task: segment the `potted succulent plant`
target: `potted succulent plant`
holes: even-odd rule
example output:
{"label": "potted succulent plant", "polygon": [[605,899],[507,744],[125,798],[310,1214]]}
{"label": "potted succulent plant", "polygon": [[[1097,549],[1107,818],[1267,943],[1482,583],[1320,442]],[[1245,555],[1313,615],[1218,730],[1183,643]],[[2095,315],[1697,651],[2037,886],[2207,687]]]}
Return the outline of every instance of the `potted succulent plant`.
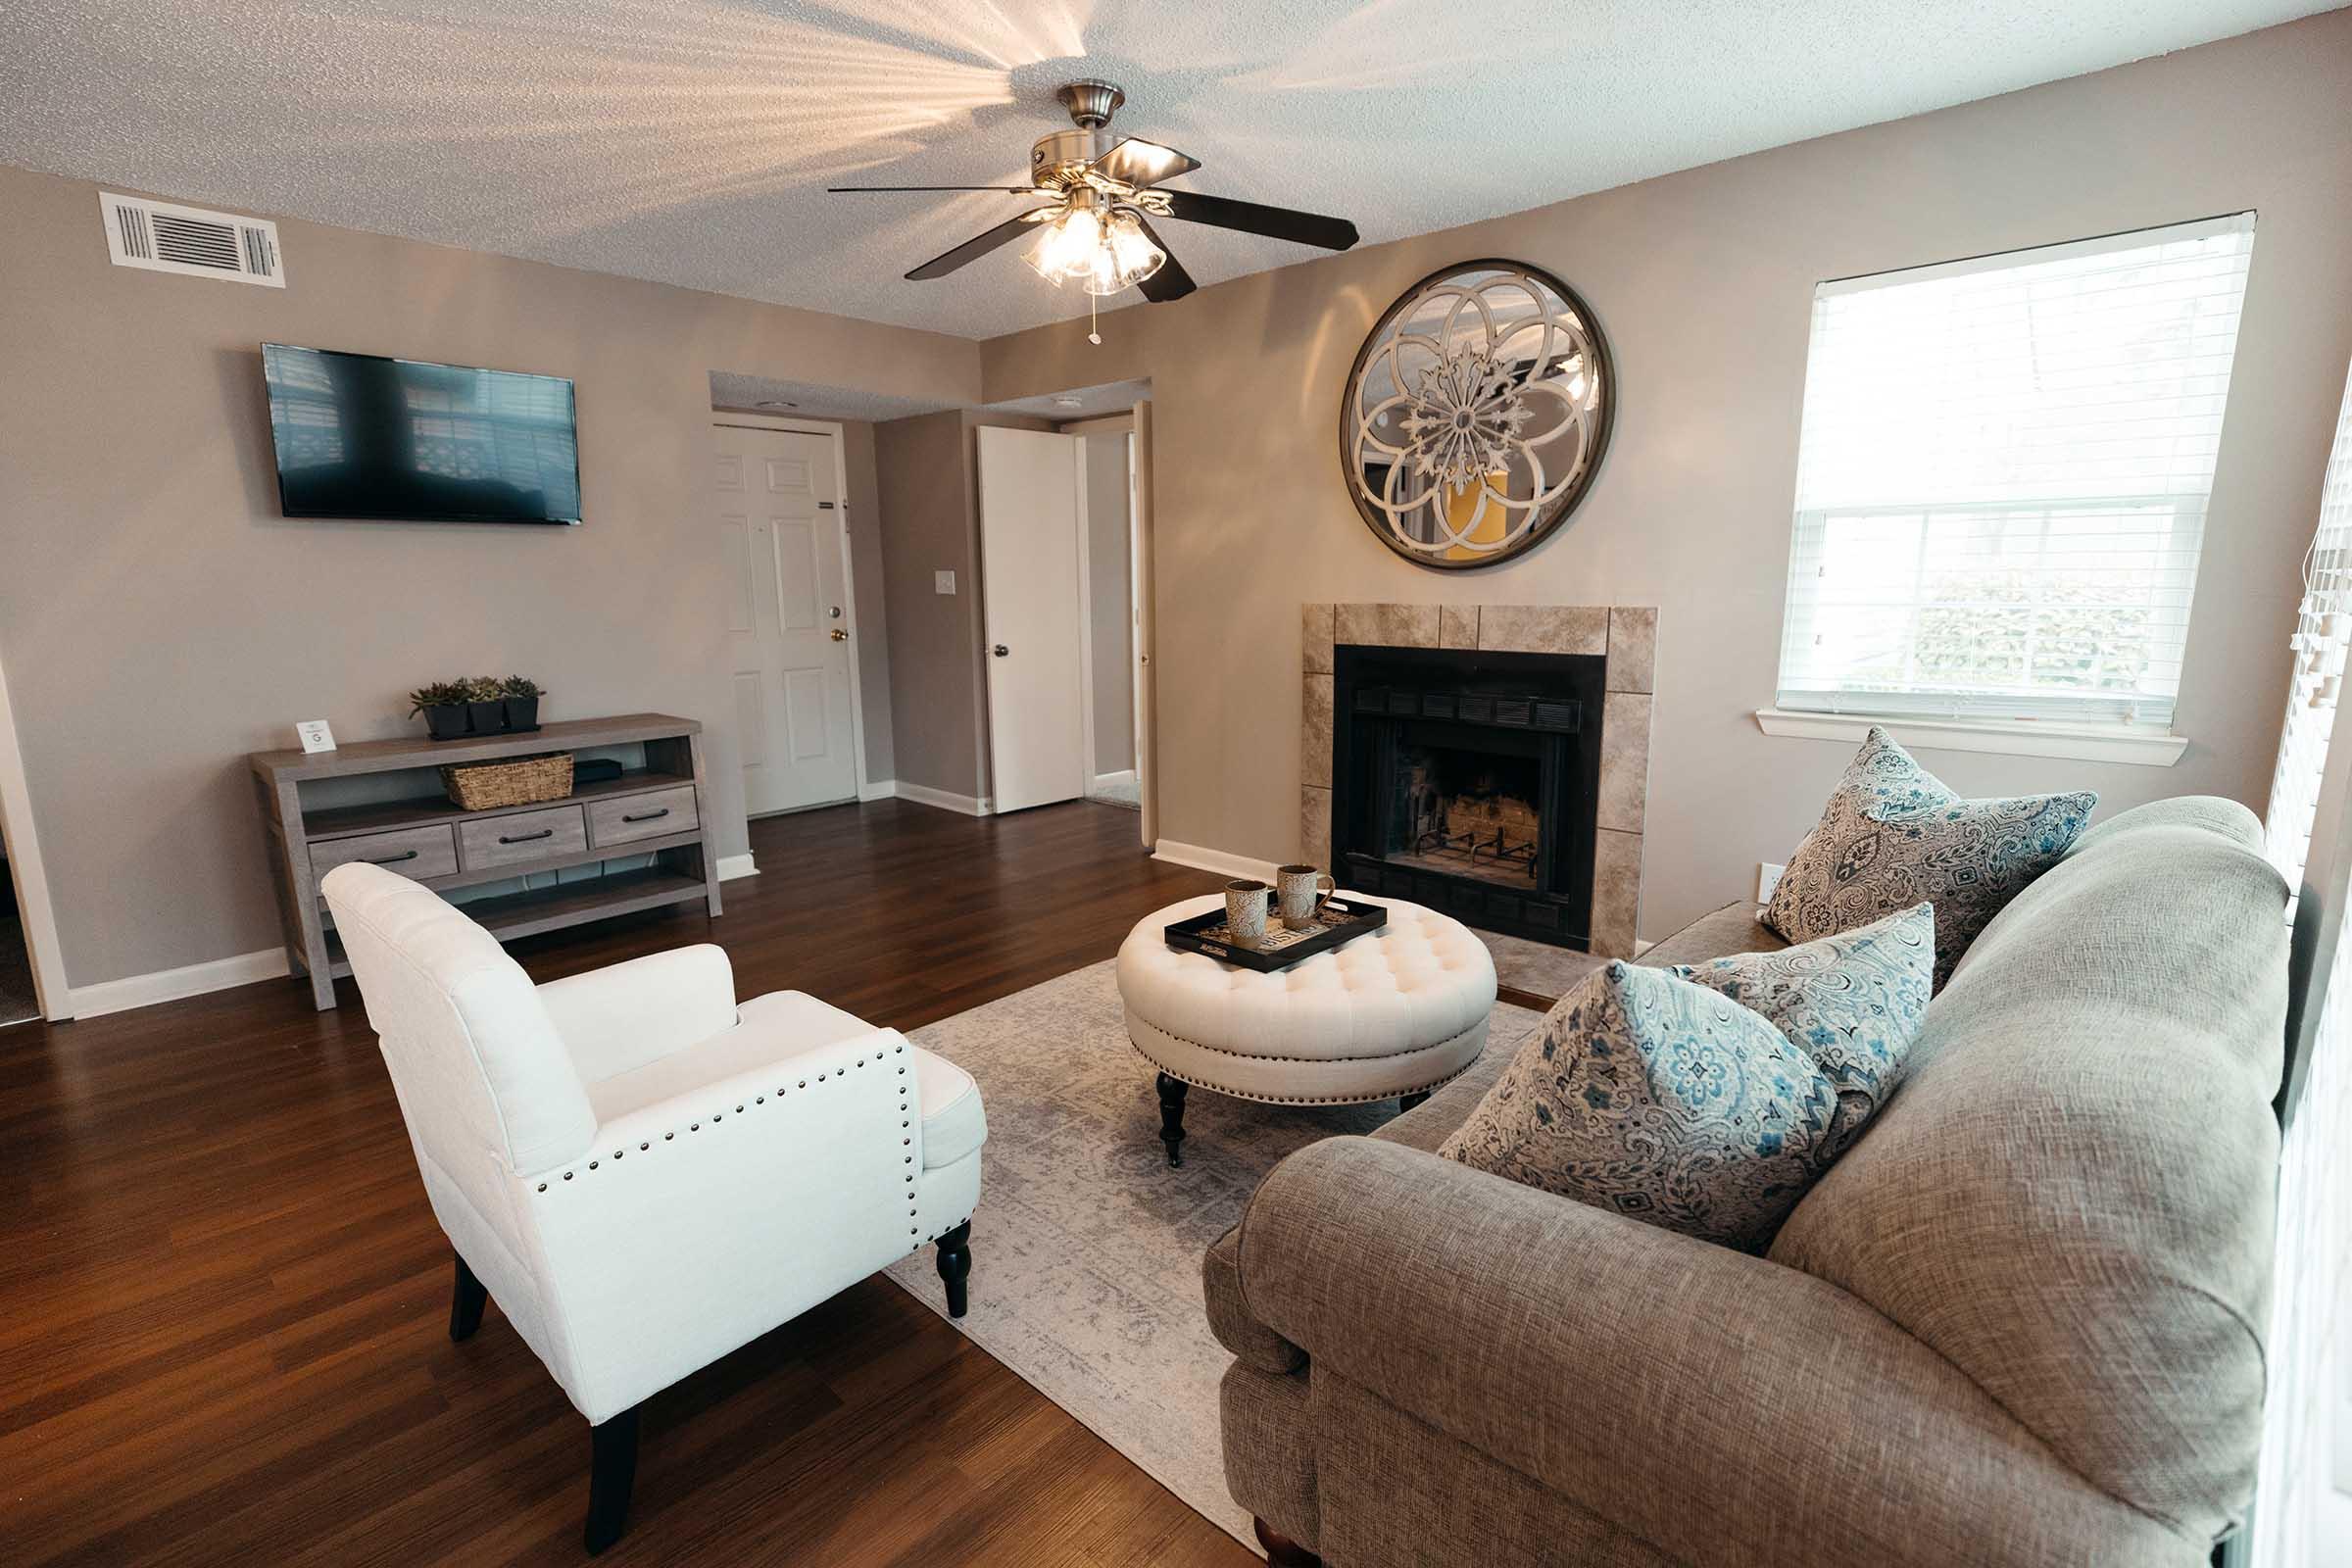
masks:
{"label": "potted succulent plant", "polygon": [[505,729],[503,695],[503,683],[496,677],[473,677],[461,682],[466,696],[470,730],[477,735],[499,733]]}
{"label": "potted succulent plant", "polygon": [[518,675],[510,675],[500,684],[507,729],[517,731],[529,731],[538,728],[538,710],[543,691],[532,679]]}
{"label": "potted succulent plant", "polygon": [[467,728],[469,692],[466,682],[431,682],[411,693],[412,716],[421,714],[426,720],[430,737],[436,740],[456,738],[464,735]]}

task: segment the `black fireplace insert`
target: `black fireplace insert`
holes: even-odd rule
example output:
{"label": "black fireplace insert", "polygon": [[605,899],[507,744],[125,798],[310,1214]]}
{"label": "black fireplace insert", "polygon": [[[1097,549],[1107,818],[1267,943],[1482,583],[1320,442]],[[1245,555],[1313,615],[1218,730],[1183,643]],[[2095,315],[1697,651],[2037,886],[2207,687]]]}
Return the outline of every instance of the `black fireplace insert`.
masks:
{"label": "black fireplace insert", "polygon": [[1341,645],[1335,651],[1332,823],[1333,866],[1341,885],[1424,904],[1482,927],[1574,948],[1588,948],[1605,662],[1603,657]]}

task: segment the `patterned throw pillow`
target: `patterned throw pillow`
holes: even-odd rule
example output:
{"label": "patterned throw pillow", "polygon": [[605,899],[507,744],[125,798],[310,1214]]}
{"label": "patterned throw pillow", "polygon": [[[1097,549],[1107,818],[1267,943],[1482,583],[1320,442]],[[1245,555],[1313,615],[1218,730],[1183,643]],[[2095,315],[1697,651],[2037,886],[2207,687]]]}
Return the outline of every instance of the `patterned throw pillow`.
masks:
{"label": "patterned throw pillow", "polygon": [[1831,1079],[1763,1017],[1718,993],[1659,969],[1636,968],[1618,960],[1596,971],[1557,1005],[1460,1127],[1439,1148],[1442,1156],[1640,1220],[1760,1253],[1819,1172],[1838,1101]]}
{"label": "patterned throw pillow", "polygon": [[1792,856],[1763,914],[1763,923],[1793,942],[1806,942],[1858,927],[1926,900],[1935,905],[1936,950],[1934,987],[1939,991],[1971,942],[2007,903],[2064,855],[2083,828],[2098,798],[2089,792],[2006,799],[1963,800],[1925,770],[1882,728],[1873,727],[1815,826]]}
{"label": "patterned throw pillow", "polygon": [[1760,1014],[1814,1060],[1833,1086],[1838,1102],[1826,1142],[1824,1164],[1841,1154],[1893,1090],[1931,996],[1935,954],[1934,906],[1924,903],[1867,926],[1776,952],[1721,957],[1702,964],[1675,966],[1665,971],[1715,991]]}

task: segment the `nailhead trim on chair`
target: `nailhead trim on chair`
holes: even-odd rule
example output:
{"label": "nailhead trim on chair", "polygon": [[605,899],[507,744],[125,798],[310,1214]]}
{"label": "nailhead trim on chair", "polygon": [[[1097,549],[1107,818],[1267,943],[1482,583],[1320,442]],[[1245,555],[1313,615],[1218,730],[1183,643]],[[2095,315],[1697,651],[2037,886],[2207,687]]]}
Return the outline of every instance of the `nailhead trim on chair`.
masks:
{"label": "nailhead trim on chair", "polygon": [[[836,1069],[818,1075],[817,1081],[840,1080],[846,1076]],[[883,1055],[878,1050],[871,1058],[860,1056],[853,1059],[853,1065],[862,1067],[868,1059],[879,1062]],[[601,1166],[601,1159],[590,1159],[585,1166],[586,1171],[597,1171]],[[580,1171],[576,1169],[562,1172],[562,1181],[570,1182]],[[709,1118],[713,1127],[723,1121],[724,1112],[714,1112]],[[549,1190],[549,1182],[541,1181],[536,1184],[536,1192],[544,1194]],[[702,1122],[689,1122],[688,1133],[700,1133]],[[750,1103],[754,1105],[765,1104],[766,1096],[755,1096]],[[616,1162],[624,1156],[624,1150],[614,1150],[610,1157]],[[675,1129],[662,1133],[663,1142],[675,1141]],[[780,1084],[774,1093],[780,1101],[788,1091]],[[899,1108],[904,1113],[909,1111],[909,1102],[903,1098]],[[651,1138],[639,1144],[640,1152],[650,1151]],[[805,1091],[808,1086],[808,1080],[797,1080],[797,1086]],[[738,1114],[746,1113],[746,1104],[738,1103],[735,1109]],[[911,1148],[911,1138],[903,1138],[902,1146]],[[903,1054],[906,1048],[902,1045],[894,1048],[894,1053]],[[916,1179],[909,1174],[905,1180],[910,1187]],[[910,1119],[902,1119],[902,1128],[910,1127]],[[904,1162],[912,1164],[912,1156],[908,1154]],[[901,1091],[903,1097],[909,1091],[903,1085]],[[899,1070],[902,1075],[907,1070],[902,1066]]]}

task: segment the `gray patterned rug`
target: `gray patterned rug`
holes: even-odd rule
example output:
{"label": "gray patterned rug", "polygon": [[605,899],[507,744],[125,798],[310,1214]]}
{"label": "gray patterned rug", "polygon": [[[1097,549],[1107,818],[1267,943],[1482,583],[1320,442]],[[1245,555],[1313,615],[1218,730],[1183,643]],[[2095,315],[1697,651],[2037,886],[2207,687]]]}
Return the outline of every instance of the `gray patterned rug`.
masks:
{"label": "gray patterned rug", "polygon": [[[961,1331],[1207,1518],[1250,1544],[1250,1518],[1227,1494],[1221,1463],[1216,1385],[1230,1357],[1207,1331],[1199,1274],[1203,1250],[1237,1219],[1259,1179],[1291,1151],[1334,1134],[1369,1132],[1395,1114],[1395,1103],[1324,1108],[1268,1106],[1196,1090],[1188,1099],[1184,1167],[1170,1170],[1160,1142],[1152,1071],[1128,1046],[1110,959],[912,1032],[908,1038],[966,1068],[982,1088],[989,1129],[980,1204],[973,1223],[970,1306]],[[927,1249],[889,1270],[900,1285],[944,1316],[944,1298]],[[1541,1015],[1505,1004],[1495,1007],[1487,1050],[1509,1051]]]}

